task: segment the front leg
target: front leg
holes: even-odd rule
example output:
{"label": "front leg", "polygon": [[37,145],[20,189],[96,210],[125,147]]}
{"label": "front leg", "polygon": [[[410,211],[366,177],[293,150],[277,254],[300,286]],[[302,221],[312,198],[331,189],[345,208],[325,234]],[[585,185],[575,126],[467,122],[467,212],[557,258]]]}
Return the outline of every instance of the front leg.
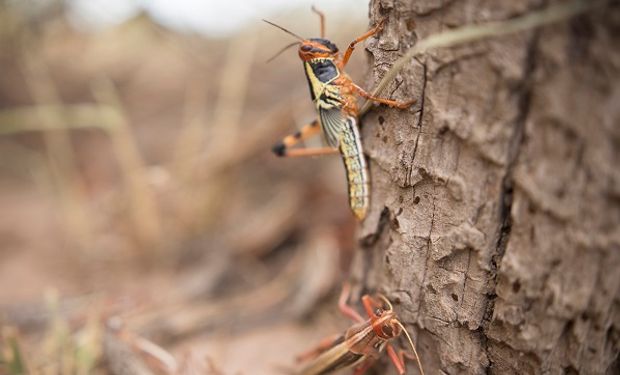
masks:
{"label": "front leg", "polygon": [[396,353],[396,351],[391,344],[388,343],[386,349],[387,353],[395,367],[399,375],[401,375],[405,374],[406,370],[405,371],[404,355],[402,351],[401,350],[400,355]]}
{"label": "front leg", "polygon": [[357,311],[347,304],[348,299],[350,295],[351,285],[347,282],[345,282],[342,289],[341,294],[338,301],[338,306],[341,312],[352,320],[359,323],[366,321]]}
{"label": "front leg", "polygon": [[356,45],[357,44],[374,35],[381,31],[385,22],[385,18],[379,22],[378,25],[371,29],[361,36],[351,42],[344,55],[339,65],[339,68],[342,69],[345,67]]}
{"label": "front leg", "polygon": [[387,343],[387,352],[390,358],[393,363],[399,374],[406,374],[405,358],[415,361],[418,365],[418,368],[421,375],[425,375],[422,365],[416,351],[414,356],[410,353],[403,350],[396,351],[391,344]]}

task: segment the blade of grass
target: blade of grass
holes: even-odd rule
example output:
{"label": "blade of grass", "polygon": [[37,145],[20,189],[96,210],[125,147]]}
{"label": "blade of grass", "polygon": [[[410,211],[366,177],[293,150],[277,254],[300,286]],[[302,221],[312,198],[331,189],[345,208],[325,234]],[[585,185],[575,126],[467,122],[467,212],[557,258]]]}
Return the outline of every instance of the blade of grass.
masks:
{"label": "blade of grass", "polygon": [[[95,128],[100,128],[105,130],[114,125],[103,120],[113,116],[111,112],[116,110],[113,107],[87,103],[82,104],[62,105],[47,104],[30,106],[25,106],[0,110],[0,136],[6,136],[16,134],[31,132],[50,131],[66,129],[74,130],[78,129]],[[41,117],[46,118],[60,114],[64,122],[57,122],[41,121]]]}
{"label": "blade of grass", "polygon": [[101,106],[114,108],[114,110],[107,112],[107,116],[103,122],[107,124],[106,129],[111,140],[120,165],[121,171],[129,192],[130,209],[132,221],[141,245],[140,250],[142,257],[146,255],[143,251],[148,248],[159,245],[161,237],[161,218],[153,192],[147,180],[145,164],[132,134],[129,122],[122,106],[120,98],[112,82],[106,79],[101,79],[93,83],[92,89],[94,96]]}
{"label": "blade of grass", "polygon": [[[405,65],[414,57],[433,49],[454,46],[478,40],[506,35],[535,28],[567,19],[584,12],[596,6],[603,5],[604,1],[573,0],[552,5],[543,10],[531,12],[525,15],[504,21],[494,21],[476,25],[466,26],[432,35],[419,41],[394,63],[372,92],[372,96],[379,96]],[[364,114],[372,107],[372,102],[366,101],[360,111],[360,115]]]}
{"label": "blade of grass", "polygon": [[0,353],[0,370],[4,367],[9,375],[22,375],[30,373],[29,371],[29,367],[22,352],[17,330],[12,327],[5,327],[2,331],[2,340],[6,349]]}
{"label": "blade of grass", "polygon": [[[215,213],[225,200],[220,199],[227,191],[231,182],[229,173],[223,173],[217,166],[235,158],[239,151],[238,146],[244,134],[241,121],[244,110],[248,88],[251,82],[251,68],[253,64],[258,40],[256,34],[243,34],[235,38],[230,44],[224,62],[220,65],[224,67],[219,76],[219,84],[217,98],[210,121],[205,120],[207,116],[201,107],[206,93],[200,86],[188,89],[188,100],[192,101],[186,104],[186,132],[177,144],[175,154],[184,157],[176,160],[174,173],[181,177],[186,176],[184,180],[184,194],[179,205],[184,211],[183,215],[186,221],[190,221],[192,226],[203,227],[216,218]],[[204,146],[206,158],[198,158]],[[195,136],[190,138],[189,134]]]}
{"label": "blade of grass", "polygon": [[[44,133],[44,138],[48,153],[49,161],[49,167],[54,177],[54,183],[60,196],[66,219],[66,225],[70,239],[82,249],[88,248],[92,241],[92,225],[86,207],[87,200],[82,188],[76,164],[74,151],[70,136],[64,125],[64,119],[61,111],[56,109],[62,107],[62,102],[43,58],[35,53],[36,41],[28,32],[24,32],[22,43],[22,58],[21,65],[23,69],[25,81],[34,101],[38,106],[39,121],[46,126],[57,130]],[[46,105],[52,105],[56,110],[46,111],[40,111]]]}

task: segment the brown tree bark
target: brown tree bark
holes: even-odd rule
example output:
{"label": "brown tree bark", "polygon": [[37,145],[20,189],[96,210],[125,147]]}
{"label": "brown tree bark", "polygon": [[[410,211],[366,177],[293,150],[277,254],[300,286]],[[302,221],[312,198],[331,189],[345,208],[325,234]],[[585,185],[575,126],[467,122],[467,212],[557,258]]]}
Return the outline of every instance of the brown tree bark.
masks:
{"label": "brown tree bark", "polygon": [[[610,4],[584,15],[534,30],[427,53],[409,63],[383,95],[400,100],[418,98],[416,106],[406,111],[376,107],[363,120],[364,145],[369,158],[372,182],[371,211],[360,231],[360,251],[354,263],[353,276],[368,290],[381,290],[393,301],[400,316],[414,334],[427,374],[490,373],[568,373],[601,374],[617,371],[620,336],[620,7]],[[419,39],[450,28],[492,20],[501,20],[542,8],[549,2],[500,0],[371,0],[371,25],[386,17],[388,21],[380,36],[367,44],[374,65],[367,87],[373,87],[394,61]],[[415,366],[409,365],[409,373],[416,373]]]}

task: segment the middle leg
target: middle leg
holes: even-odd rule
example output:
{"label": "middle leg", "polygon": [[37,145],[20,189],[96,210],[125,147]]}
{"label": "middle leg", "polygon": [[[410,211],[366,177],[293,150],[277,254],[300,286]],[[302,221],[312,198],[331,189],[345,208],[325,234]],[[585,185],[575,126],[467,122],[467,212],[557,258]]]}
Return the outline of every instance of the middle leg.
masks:
{"label": "middle leg", "polygon": [[352,83],[354,90],[358,93],[363,97],[369,100],[388,105],[388,106],[397,108],[401,109],[405,109],[409,107],[414,104],[418,100],[414,99],[406,102],[401,102],[394,100],[384,98],[376,97],[366,91],[357,85]]}

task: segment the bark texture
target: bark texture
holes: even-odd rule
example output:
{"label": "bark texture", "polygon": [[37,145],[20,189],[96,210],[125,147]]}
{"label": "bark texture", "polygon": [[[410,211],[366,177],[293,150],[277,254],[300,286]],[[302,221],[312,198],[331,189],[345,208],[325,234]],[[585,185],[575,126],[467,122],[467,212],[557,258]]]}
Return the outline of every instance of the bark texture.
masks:
{"label": "bark texture", "polygon": [[[414,333],[427,373],[496,373],[602,374],[616,372],[620,338],[620,8],[611,3],[602,9],[544,28],[432,52],[411,61],[383,95],[402,100],[418,98],[416,106],[406,111],[376,107],[363,120],[363,135],[372,177],[371,211],[360,232],[360,251],[354,265],[354,275],[366,289],[383,291],[394,302],[400,317]],[[367,44],[374,67],[367,87],[373,87],[396,59],[421,38],[453,27],[513,17],[547,5],[541,1],[483,0],[371,0],[370,11],[372,25],[387,16],[388,21],[381,35]]]}

